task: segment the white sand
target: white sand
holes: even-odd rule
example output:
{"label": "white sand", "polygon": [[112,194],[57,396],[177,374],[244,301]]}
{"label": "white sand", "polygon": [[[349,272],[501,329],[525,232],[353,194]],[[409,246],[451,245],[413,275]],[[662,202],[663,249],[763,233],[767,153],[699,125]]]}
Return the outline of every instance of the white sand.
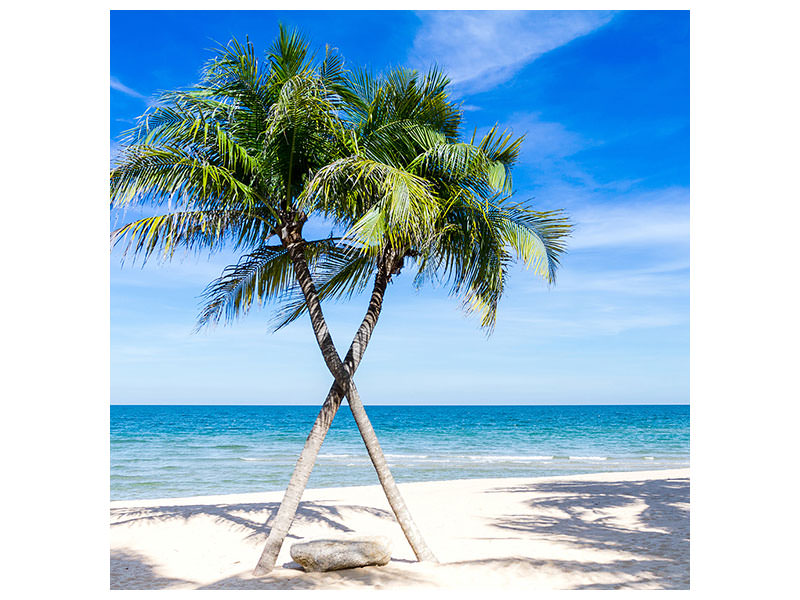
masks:
{"label": "white sand", "polygon": [[[400,484],[400,488],[414,518],[441,564],[417,563],[378,485],[307,490],[276,567],[267,577],[254,578],[250,575],[264,545],[267,519],[277,510],[283,492],[274,492],[111,503],[111,589],[301,589],[406,588],[410,587],[559,589],[652,588],[687,589],[689,585],[689,469],[625,473],[607,473],[564,477],[464,480]],[[394,545],[390,565],[324,573],[306,573],[290,560],[289,546],[301,538],[330,537],[344,532],[390,536]]]}

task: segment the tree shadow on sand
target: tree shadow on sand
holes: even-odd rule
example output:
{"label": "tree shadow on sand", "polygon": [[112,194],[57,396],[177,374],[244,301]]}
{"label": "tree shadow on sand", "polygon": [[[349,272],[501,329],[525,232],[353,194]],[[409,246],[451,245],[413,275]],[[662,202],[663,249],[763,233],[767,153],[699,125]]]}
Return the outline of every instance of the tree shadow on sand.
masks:
{"label": "tree shadow on sand", "polygon": [[[513,492],[548,495],[543,498],[532,497],[523,503],[532,509],[528,514],[513,514],[496,519],[493,524],[498,528],[547,539],[590,550],[611,550],[635,554],[642,559],[615,561],[611,563],[570,563],[564,561],[550,561],[553,565],[562,562],[564,570],[613,570],[619,572],[627,581],[667,588],[689,588],[689,483],[688,478],[620,482],[578,481],[542,482],[513,487],[494,488],[488,492]],[[640,500],[645,506],[637,516],[640,525],[632,529],[619,524],[612,515],[604,515],[604,511],[637,505]],[[583,589],[615,588],[618,584],[594,584]]]}
{"label": "tree shadow on sand", "polygon": [[427,578],[402,569],[396,569],[390,565],[381,567],[374,566],[321,573],[293,573],[291,577],[285,577],[280,574],[271,574],[257,578],[240,575],[225,578],[206,585],[197,587],[197,589],[310,589],[331,590],[341,587],[349,590],[362,589],[400,588],[410,586],[431,584]]}
{"label": "tree shadow on sand", "polygon": [[112,550],[110,558],[110,589],[130,589],[135,585],[135,589],[164,589],[193,583],[189,581],[175,578],[165,577],[158,575],[153,565],[147,562],[145,557],[134,552],[119,550]]}
{"label": "tree shadow on sand", "polygon": [[[283,572],[279,569],[268,575],[260,577],[253,577],[246,573],[229,576],[210,583],[200,585],[195,581],[166,577],[158,574],[156,565],[152,563],[144,556],[128,550],[111,550],[110,589],[158,590],[163,589],[199,589],[203,590],[224,589],[238,590],[259,589],[298,589],[302,590],[347,588],[366,589],[375,589],[410,586],[429,583],[424,577],[390,566],[349,569],[324,573],[306,573],[300,568],[292,568],[292,573]],[[284,568],[294,564],[289,562]]]}
{"label": "tree shadow on sand", "polygon": [[144,556],[128,550],[112,550],[110,565],[110,589],[158,590],[163,589],[288,589],[334,589],[338,587],[373,589],[388,587],[400,587],[427,583],[426,579],[404,570],[391,567],[368,567],[323,573],[306,573],[300,569],[291,569],[301,571],[288,574],[279,570],[268,575],[256,578],[243,573],[227,577],[207,584],[201,585],[194,581],[176,578],[165,577],[158,574],[156,566]]}
{"label": "tree shadow on sand", "polygon": [[[260,503],[171,505],[148,507],[111,508],[112,527],[146,521],[161,522],[177,519],[187,520],[193,517],[211,516],[217,523],[226,523],[234,529],[248,533],[247,538],[267,538],[272,521],[281,503],[275,502]],[[345,525],[342,511],[348,511],[372,514],[377,517],[394,520],[394,515],[388,511],[376,508],[354,505],[329,506],[318,502],[300,502],[294,523],[321,524],[340,532],[354,532],[351,528]],[[291,534],[287,537],[295,538],[299,537]]]}

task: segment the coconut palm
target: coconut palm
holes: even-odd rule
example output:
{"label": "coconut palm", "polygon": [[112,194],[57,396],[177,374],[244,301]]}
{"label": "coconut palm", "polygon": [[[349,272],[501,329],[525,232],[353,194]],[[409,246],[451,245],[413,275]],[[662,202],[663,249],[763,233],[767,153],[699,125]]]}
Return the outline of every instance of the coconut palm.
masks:
{"label": "coconut palm", "polygon": [[[262,296],[279,297],[296,284],[301,290],[323,358],[354,407],[360,406],[357,389],[345,370],[327,328],[311,272],[317,259],[326,254],[341,254],[333,239],[306,240],[301,232],[309,214],[298,202],[310,174],[340,156],[343,141],[349,136],[338,114],[351,95],[342,74],[341,60],[331,52],[315,67],[303,39],[282,29],[268,57],[266,67],[257,60],[252,43],[231,42],[205,69],[201,83],[190,91],[164,94],[160,108],[144,116],[128,137],[111,173],[112,206],[121,208],[139,204],[167,208],[167,213],[134,221],[114,233],[115,244],[127,239],[126,251],[146,258],[156,252],[169,259],[177,247],[213,251],[230,241],[238,249],[250,249],[249,257],[272,256],[258,291]],[[394,226],[409,205],[414,211],[403,220],[414,231],[424,230],[424,225],[413,221],[435,217],[436,202],[426,184],[406,173],[390,167],[371,171],[369,179],[389,198],[390,221]],[[392,477],[378,473],[397,518],[419,559],[434,559],[415,526]],[[375,438],[364,412],[357,422],[366,439]]]}
{"label": "coconut palm", "polygon": [[[442,94],[446,81],[434,72],[423,80],[410,71],[394,71],[381,82],[361,73],[352,84],[357,98],[349,104],[348,129],[354,135],[349,154],[319,170],[309,182],[300,200],[303,207],[311,207],[344,224],[355,222],[344,238],[351,243],[342,254],[327,254],[318,262],[318,294],[321,299],[346,296],[365,289],[374,272],[374,282],[368,309],[343,364],[351,377],[359,364],[378,319],[386,287],[410,257],[417,265],[417,282],[447,279],[452,293],[462,295],[467,309],[480,309],[483,326],[492,329],[507,267],[513,258],[506,248],[514,250],[524,263],[552,282],[567,229],[565,220],[555,213],[543,213],[509,204],[507,196],[497,195],[511,190],[510,169],[516,159],[521,140],[493,129],[478,143],[460,144],[455,141],[460,113]],[[271,570],[290,526],[318,452],[345,392],[335,381],[310,433],[278,512],[271,524],[270,534],[256,570],[257,574]],[[369,175],[383,168],[403,169],[430,186],[439,205],[437,217],[431,230],[392,225],[392,208]],[[228,269],[208,290],[208,302],[200,322],[219,319],[224,309],[231,318],[246,312],[258,295],[263,270],[273,257],[255,255]],[[392,477],[361,403],[351,398],[349,402],[382,483]],[[412,119],[433,104],[432,97],[444,104],[446,118],[438,120],[448,128],[419,127]],[[281,327],[299,316],[309,307],[302,296],[284,306]]]}
{"label": "coconut palm", "polygon": [[[250,252],[209,289],[211,299],[199,322],[208,323],[222,312],[240,314],[256,300],[272,300],[296,293],[303,301],[290,306],[289,321],[307,310],[322,354],[336,381],[307,441],[284,500],[271,528],[270,539],[257,571],[270,570],[289,527],[318,450],[344,392],[392,508],[418,559],[433,559],[399,495],[352,379],[378,317],[387,284],[409,256],[417,262],[419,281],[443,271],[449,274],[455,292],[463,294],[469,305],[484,312],[483,325],[491,326],[508,260],[504,245],[514,247],[523,259],[553,277],[564,229],[557,216],[527,212],[491,196],[490,190],[511,187],[507,172],[518,145],[492,133],[477,145],[456,144],[460,115],[443,94],[447,79],[434,71],[422,79],[408,72],[395,72],[383,84],[363,74],[345,80],[339,58],[328,53],[319,67],[312,67],[304,41],[282,30],[264,68],[260,67],[251,44],[231,43],[205,70],[203,81],[195,90],[164,95],[165,105],[141,120],[112,172],[112,199],[118,208],[141,202],[168,206],[168,213],[136,221],[116,232],[116,241],[127,240],[127,249],[146,257],[157,251],[170,258],[177,247],[212,251],[229,241]],[[373,271],[375,278],[368,311],[344,362],[338,356],[322,315],[320,298],[340,296],[362,288]],[[349,229],[345,239],[304,240],[301,230],[309,214],[324,213]],[[524,231],[533,224],[533,236],[526,240]],[[494,231],[491,244],[481,228]]]}

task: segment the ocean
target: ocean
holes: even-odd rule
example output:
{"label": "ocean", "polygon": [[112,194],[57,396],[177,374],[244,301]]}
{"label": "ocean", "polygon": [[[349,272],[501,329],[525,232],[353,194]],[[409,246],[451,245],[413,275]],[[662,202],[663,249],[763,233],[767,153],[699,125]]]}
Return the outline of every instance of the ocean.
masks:
{"label": "ocean", "polygon": [[[600,472],[680,468],[689,466],[689,405],[612,406],[367,406],[367,411],[397,482],[500,477],[532,477]],[[110,408],[111,453],[110,490],[112,500],[156,498],[284,490],[319,408],[311,406],[114,406]],[[378,481],[346,402],[339,411],[323,445],[308,487],[332,487],[374,484]]]}

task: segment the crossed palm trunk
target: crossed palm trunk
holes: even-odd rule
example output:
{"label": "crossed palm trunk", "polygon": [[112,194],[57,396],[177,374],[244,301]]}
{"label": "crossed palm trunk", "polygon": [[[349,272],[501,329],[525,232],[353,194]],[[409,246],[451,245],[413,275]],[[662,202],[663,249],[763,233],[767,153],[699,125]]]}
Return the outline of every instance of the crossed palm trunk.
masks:
{"label": "crossed palm trunk", "polygon": [[334,345],[325,321],[317,293],[303,251],[304,242],[298,232],[283,229],[280,236],[290,258],[298,281],[306,301],[316,339],[326,364],[335,380],[307,439],[277,514],[273,521],[265,547],[254,571],[254,575],[264,575],[273,569],[282,545],[294,518],[301,498],[324,438],[345,395],[389,503],[402,529],[418,560],[437,562],[436,558],[424,541],[406,506],[387,464],[376,435],[367,416],[352,377],[360,362],[380,314],[384,294],[392,274],[402,266],[403,257],[387,248],[382,255],[367,312],[356,334],[343,364]]}

